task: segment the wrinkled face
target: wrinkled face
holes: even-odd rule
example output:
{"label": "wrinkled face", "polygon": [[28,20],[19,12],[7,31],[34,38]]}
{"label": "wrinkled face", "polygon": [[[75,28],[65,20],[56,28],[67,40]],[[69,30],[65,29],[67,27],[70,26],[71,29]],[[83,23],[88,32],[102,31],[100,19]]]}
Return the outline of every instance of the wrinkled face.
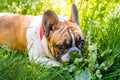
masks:
{"label": "wrinkled face", "polygon": [[80,54],[82,54],[82,50],[84,45],[84,39],[83,34],[80,28],[79,23],[78,16],[78,12],[77,8],[73,3],[72,8],[72,14],[69,20],[67,21],[61,22],[58,18],[58,17],[53,11],[49,10],[44,13],[42,22],[43,30],[43,34],[46,38],[47,39],[48,47],[51,53],[57,61],[64,62],[68,62],[72,56],[70,56],[71,51],[72,52],[76,52],[74,53],[82,55]]}
{"label": "wrinkled face", "polygon": [[57,27],[56,25],[57,29],[55,31],[51,31],[51,33],[48,40],[48,45],[50,50],[52,54],[55,58],[57,61],[64,62],[68,62],[70,59],[71,58],[70,53],[72,52],[76,52],[76,53],[81,55],[82,54],[82,50],[84,45],[84,38],[81,30],[79,26],[80,25],[75,24],[77,23],[68,22],[70,21],[67,21],[63,22],[58,23]]}

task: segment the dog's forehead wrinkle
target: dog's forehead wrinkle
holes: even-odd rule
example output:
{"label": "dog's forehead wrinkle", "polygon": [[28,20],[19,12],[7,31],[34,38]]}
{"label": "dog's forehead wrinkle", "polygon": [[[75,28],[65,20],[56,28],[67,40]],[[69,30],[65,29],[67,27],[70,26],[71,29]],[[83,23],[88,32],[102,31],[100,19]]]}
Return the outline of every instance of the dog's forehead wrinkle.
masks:
{"label": "dog's forehead wrinkle", "polygon": [[67,27],[62,26],[59,31],[61,33],[65,32],[67,29]]}
{"label": "dog's forehead wrinkle", "polygon": [[69,29],[69,32],[72,39],[72,46],[75,46],[75,38],[73,33],[71,29]]}

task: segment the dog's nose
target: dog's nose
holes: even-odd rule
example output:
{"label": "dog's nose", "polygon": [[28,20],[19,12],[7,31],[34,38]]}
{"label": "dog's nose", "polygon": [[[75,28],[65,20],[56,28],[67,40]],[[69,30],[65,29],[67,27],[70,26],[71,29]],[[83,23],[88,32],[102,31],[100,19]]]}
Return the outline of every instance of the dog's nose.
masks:
{"label": "dog's nose", "polygon": [[73,47],[69,49],[69,53],[71,53],[74,52],[72,53],[82,54],[81,50],[77,49],[79,48]]}
{"label": "dog's nose", "polygon": [[74,50],[74,49],[70,51],[71,52],[79,53],[79,50],[75,50],[77,49]]}

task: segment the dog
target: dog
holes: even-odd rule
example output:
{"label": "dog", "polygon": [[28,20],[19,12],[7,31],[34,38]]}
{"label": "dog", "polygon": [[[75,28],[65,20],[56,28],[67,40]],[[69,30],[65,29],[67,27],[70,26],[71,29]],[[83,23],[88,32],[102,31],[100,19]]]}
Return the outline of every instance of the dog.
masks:
{"label": "dog", "polygon": [[57,14],[51,10],[47,10],[43,15],[35,16],[25,15],[6,13],[0,13],[0,44],[5,45],[9,45],[11,49],[14,49],[22,51],[28,50],[28,56],[30,61],[34,61],[36,63],[40,63],[41,65],[52,66],[59,66],[63,64],[61,63],[68,62],[69,62],[71,57],[73,57],[69,55],[71,54],[69,53],[74,52],[81,55],[83,50],[84,44],[84,38],[82,30],[81,30],[78,18],[78,10],[75,4],[73,4],[72,7],[72,14],[69,19],[59,16],[55,15]]}

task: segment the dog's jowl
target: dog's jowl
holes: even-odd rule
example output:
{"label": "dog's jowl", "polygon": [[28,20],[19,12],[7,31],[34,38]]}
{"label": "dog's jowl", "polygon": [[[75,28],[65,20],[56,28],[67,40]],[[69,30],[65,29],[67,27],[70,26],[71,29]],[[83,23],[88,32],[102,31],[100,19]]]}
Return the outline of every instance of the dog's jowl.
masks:
{"label": "dog's jowl", "polygon": [[11,49],[14,49],[22,51],[27,50],[28,50],[28,54],[30,61],[34,61],[36,63],[40,63],[41,65],[52,66],[59,66],[64,62],[69,62],[71,57],[70,54],[72,52],[76,52],[74,53],[82,55],[82,49],[84,45],[84,43],[83,45],[84,39],[83,34],[79,24],[78,15],[78,11],[74,3],[72,6],[72,14],[69,19],[67,19],[63,17],[57,16],[52,10],[48,10],[42,15],[36,16],[24,15],[5,13],[0,13],[0,44],[5,45],[9,45]]}

